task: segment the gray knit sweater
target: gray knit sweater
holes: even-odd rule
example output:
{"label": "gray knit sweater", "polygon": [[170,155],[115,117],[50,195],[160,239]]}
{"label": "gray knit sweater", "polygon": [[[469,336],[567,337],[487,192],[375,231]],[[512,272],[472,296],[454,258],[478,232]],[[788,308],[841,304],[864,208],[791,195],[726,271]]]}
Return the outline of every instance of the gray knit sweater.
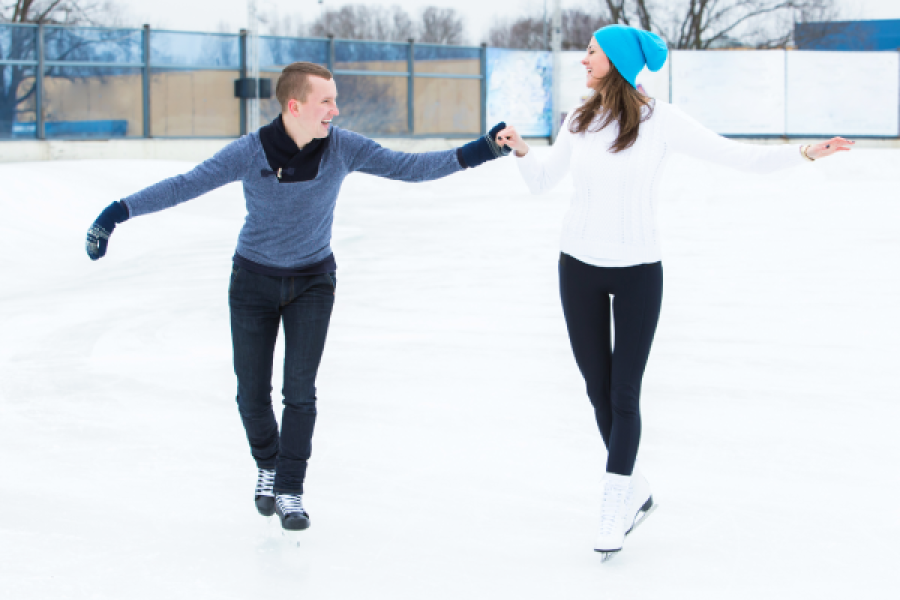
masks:
{"label": "gray knit sweater", "polygon": [[455,150],[414,154],[392,151],[359,134],[331,126],[329,142],[320,162],[318,174],[314,180],[282,184],[272,173],[257,133],[250,133],[229,144],[216,154],[187,173],[166,179],[123,199],[132,217],[159,211],[179,204],[234,181],[242,181],[247,213],[237,244],[237,254],[261,265],[285,269],[295,269],[320,262],[332,254],[330,246],[335,205],[344,178],[351,172],[358,171],[387,178],[411,182],[437,179],[462,170]]}

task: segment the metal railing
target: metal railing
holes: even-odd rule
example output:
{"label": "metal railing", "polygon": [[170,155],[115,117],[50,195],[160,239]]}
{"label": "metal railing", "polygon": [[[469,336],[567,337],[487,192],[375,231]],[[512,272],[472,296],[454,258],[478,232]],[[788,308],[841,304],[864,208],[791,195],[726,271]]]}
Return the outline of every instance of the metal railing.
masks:
{"label": "metal railing", "polygon": [[[141,29],[124,29],[12,24],[0,24],[0,139],[17,139],[139,137],[233,137],[248,131],[248,99],[234,97],[233,81],[248,76],[246,31],[235,35]],[[283,67],[295,61],[310,61],[329,67],[338,82],[342,113],[335,123],[368,135],[470,137],[484,132],[486,112],[485,47],[470,47],[352,40],[259,36],[260,76],[275,80]],[[275,99],[259,99],[263,124],[281,111]]]}

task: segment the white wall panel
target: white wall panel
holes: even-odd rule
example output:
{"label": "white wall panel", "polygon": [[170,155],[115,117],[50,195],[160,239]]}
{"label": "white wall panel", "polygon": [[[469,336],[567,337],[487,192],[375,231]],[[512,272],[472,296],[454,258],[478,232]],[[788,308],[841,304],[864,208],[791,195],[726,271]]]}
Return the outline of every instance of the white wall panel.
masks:
{"label": "white wall panel", "polygon": [[[674,51],[662,71],[655,73],[643,70],[637,79],[651,97],[666,101],[670,98],[670,80],[672,102],[716,132],[729,135],[843,135],[900,136],[900,52],[708,51]],[[585,71],[580,62],[584,55],[582,51],[562,52],[560,64],[560,111],[569,111],[583,102],[593,92],[586,86]]]}
{"label": "white wall panel", "polygon": [[671,55],[672,83],[672,103],[717,133],[737,135],[782,135],[785,131],[785,60],[783,51],[676,51]]}
{"label": "white wall panel", "polygon": [[787,134],[792,135],[857,135],[898,136],[898,112],[900,105],[900,57],[897,52],[864,52],[796,51],[787,53]]}

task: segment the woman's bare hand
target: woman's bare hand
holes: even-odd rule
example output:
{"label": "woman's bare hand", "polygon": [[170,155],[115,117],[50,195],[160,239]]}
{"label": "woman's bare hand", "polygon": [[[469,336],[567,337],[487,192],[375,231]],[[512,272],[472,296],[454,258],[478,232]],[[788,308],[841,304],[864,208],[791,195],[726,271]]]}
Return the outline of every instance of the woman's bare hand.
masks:
{"label": "woman's bare hand", "polygon": [[849,151],[855,142],[847,140],[841,137],[836,137],[817,144],[813,144],[808,147],[806,153],[810,158],[815,160],[826,157],[841,151]]}
{"label": "woman's bare hand", "polygon": [[508,147],[515,151],[516,155],[520,157],[525,156],[529,150],[529,146],[524,141],[516,130],[514,126],[509,126],[497,133],[497,141],[499,145]]}

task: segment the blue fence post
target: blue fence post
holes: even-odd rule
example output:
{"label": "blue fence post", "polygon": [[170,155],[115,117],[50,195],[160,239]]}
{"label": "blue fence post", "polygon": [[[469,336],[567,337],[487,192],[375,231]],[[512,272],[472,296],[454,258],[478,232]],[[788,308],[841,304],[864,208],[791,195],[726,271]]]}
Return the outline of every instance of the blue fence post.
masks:
{"label": "blue fence post", "polygon": [[[247,29],[240,29],[239,34],[239,47],[240,69],[240,79],[244,81],[247,77]],[[247,118],[247,100],[244,98],[240,98],[240,123],[239,127],[240,135],[244,135],[248,133]]]}
{"label": "blue fence post", "polygon": [[415,125],[414,112],[415,108],[414,85],[414,48],[415,44],[413,38],[409,38],[408,70],[409,75],[408,80],[408,135],[414,135]]}
{"label": "blue fence post", "polygon": [[481,110],[481,134],[487,133],[487,113],[486,115],[487,106],[487,44],[482,42],[481,47]]}
{"label": "blue fence post", "polygon": [[44,65],[44,25],[39,23],[37,33],[37,56],[38,60],[35,85],[36,101],[36,138],[41,140],[45,139],[44,115],[43,111]]}
{"label": "blue fence post", "polygon": [[328,40],[327,63],[327,67],[329,71],[334,72],[335,46],[334,34],[328,34]]}
{"label": "blue fence post", "polygon": [[151,138],[150,89],[150,25],[146,23],[143,27],[143,35],[142,39],[143,47],[143,53],[142,86],[143,122],[143,138]]}

